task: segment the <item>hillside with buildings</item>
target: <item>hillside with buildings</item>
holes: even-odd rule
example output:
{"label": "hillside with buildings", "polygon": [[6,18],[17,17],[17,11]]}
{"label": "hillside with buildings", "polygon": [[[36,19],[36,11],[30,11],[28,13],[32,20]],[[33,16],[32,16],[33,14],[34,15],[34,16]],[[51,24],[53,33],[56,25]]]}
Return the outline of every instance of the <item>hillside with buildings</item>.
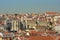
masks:
{"label": "hillside with buildings", "polygon": [[[38,40],[40,39],[35,38],[37,39],[34,39],[33,35],[34,36],[38,37],[36,36],[40,35],[40,37],[41,37],[45,40],[47,40],[43,37],[42,36],[52,36],[52,35],[56,37],[57,40],[57,35],[59,35],[60,35],[60,13],[58,12],[45,12],[43,15],[42,13],[40,14],[41,13],[37,14],[34,13],[30,14],[25,13],[27,14],[0,14],[0,37],[1,35],[0,39],[3,40],[3,39],[6,40],[13,40],[13,39],[16,40],[20,38],[22,40],[29,40],[27,39],[31,40],[32,39],[28,38],[32,36],[33,38],[33,40]],[[54,39],[52,38],[53,39],[49,38],[52,40],[55,40],[55,37]],[[58,37],[58,39],[60,39],[59,36]],[[45,38],[49,39],[47,37]],[[15,38],[16,38],[17,39],[15,39]],[[42,40],[42,39],[41,38],[41,40]]]}

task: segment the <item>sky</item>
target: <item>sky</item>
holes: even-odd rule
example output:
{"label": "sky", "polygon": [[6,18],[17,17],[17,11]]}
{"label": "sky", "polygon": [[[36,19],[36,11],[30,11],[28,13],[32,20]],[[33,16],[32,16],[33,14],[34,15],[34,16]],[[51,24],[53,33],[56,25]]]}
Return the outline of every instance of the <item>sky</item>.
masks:
{"label": "sky", "polygon": [[55,11],[60,12],[60,0],[0,0],[0,13],[24,13],[28,12],[29,13],[34,12],[38,13],[39,12],[44,12],[51,11]]}

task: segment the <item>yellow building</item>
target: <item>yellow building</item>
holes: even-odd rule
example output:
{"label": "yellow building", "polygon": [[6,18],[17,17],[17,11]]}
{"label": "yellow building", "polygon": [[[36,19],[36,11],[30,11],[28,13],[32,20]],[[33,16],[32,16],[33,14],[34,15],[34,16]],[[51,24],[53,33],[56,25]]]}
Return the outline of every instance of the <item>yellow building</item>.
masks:
{"label": "yellow building", "polygon": [[0,36],[0,40],[3,40],[2,37],[3,36]]}
{"label": "yellow building", "polygon": [[4,34],[0,33],[0,40],[3,40],[3,35]]}

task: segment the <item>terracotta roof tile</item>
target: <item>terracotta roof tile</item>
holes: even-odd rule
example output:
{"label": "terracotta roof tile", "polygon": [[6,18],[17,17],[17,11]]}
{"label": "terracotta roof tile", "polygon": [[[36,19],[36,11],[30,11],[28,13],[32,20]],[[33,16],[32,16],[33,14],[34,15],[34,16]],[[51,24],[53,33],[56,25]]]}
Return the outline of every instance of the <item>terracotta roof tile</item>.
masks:
{"label": "terracotta roof tile", "polygon": [[57,12],[46,12],[46,14],[57,14]]}

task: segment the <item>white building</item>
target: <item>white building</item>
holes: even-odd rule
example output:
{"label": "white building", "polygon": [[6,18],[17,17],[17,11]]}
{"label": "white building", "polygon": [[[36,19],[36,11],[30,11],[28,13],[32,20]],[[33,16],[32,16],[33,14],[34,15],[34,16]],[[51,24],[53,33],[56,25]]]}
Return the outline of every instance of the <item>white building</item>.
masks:
{"label": "white building", "polygon": [[12,29],[10,30],[14,30],[17,31],[18,29],[18,20],[12,20]]}

